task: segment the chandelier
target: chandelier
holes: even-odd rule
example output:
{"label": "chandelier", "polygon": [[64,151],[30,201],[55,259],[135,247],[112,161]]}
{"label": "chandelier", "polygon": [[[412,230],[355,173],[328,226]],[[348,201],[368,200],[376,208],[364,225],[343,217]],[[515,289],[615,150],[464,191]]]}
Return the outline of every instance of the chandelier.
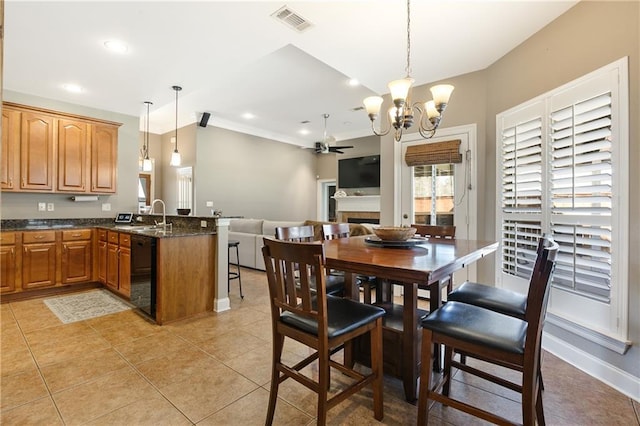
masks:
{"label": "chandelier", "polygon": [[405,70],[407,74],[405,78],[392,81],[388,85],[393,102],[393,106],[388,109],[389,122],[386,130],[376,131],[375,124],[383,102],[383,98],[379,96],[374,96],[364,99],[363,103],[370,119],[373,133],[378,136],[383,136],[389,133],[392,126],[395,130],[394,139],[400,141],[404,129],[409,129],[414,123],[414,115],[416,115],[419,133],[423,138],[428,139],[434,136],[439,125],[444,111],[447,105],[454,86],[450,85],[437,85],[430,88],[433,99],[427,102],[417,102],[411,105],[411,89],[415,80],[410,76],[411,72],[410,58],[411,50],[410,21],[410,0],[407,0],[407,61]]}
{"label": "chandelier", "polygon": [[145,101],[146,107],[147,108],[145,126],[145,130],[142,153],[142,171],[152,171],[152,163],[149,157],[149,111],[150,107],[153,103],[149,101]]}

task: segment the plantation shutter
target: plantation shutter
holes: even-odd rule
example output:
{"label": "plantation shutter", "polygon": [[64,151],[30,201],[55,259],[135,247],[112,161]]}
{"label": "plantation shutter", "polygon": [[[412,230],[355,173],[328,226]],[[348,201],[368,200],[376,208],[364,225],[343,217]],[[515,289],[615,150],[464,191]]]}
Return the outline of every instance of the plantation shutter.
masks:
{"label": "plantation shutter", "polygon": [[[611,271],[611,259],[612,167],[611,93],[607,92],[552,111],[550,116],[551,186],[550,200],[552,216],[551,228],[560,248],[554,279],[554,285],[606,302],[610,301]],[[572,221],[565,220],[565,216],[572,216]]]}

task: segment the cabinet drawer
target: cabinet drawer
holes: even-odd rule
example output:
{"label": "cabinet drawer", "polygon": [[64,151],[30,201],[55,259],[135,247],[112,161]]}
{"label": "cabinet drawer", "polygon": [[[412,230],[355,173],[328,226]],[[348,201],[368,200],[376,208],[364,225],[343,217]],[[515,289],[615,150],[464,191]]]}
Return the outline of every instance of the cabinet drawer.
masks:
{"label": "cabinet drawer", "polygon": [[0,245],[8,245],[15,244],[15,233],[13,232],[3,232],[1,233],[0,234]]}
{"label": "cabinet drawer", "polygon": [[62,240],[65,241],[91,240],[91,229],[80,229],[78,230],[68,230],[62,231]]}
{"label": "cabinet drawer", "polygon": [[23,232],[23,244],[35,243],[50,242],[55,242],[55,231],[40,231],[36,232]]}
{"label": "cabinet drawer", "polygon": [[131,235],[127,233],[121,233],[119,237],[119,245],[123,247],[131,247]]}
{"label": "cabinet drawer", "polygon": [[107,241],[110,243],[118,244],[119,242],[119,233],[116,231],[107,231]]}
{"label": "cabinet drawer", "polygon": [[101,241],[107,241],[107,231],[103,229],[99,229],[97,230],[98,240]]}

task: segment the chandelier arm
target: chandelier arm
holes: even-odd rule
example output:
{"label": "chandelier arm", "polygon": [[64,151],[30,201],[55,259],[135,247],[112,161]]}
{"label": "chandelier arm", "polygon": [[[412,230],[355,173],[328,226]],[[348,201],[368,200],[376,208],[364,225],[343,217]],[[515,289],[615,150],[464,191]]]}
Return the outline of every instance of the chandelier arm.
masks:
{"label": "chandelier arm", "polygon": [[431,138],[435,135],[436,131],[436,128],[430,129],[423,129],[422,125],[421,124],[418,128],[420,136],[425,139],[429,139]]}
{"label": "chandelier arm", "polygon": [[400,142],[402,137],[403,131],[403,127],[400,127],[396,129],[394,136],[394,138],[396,142]]}
{"label": "chandelier arm", "polygon": [[[384,136],[388,134],[391,128],[391,127],[390,123],[388,127],[385,131],[379,131],[381,132],[376,131],[374,124],[374,121],[376,120],[371,120],[371,126],[373,133],[377,136]],[[381,120],[382,122],[382,119]]]}

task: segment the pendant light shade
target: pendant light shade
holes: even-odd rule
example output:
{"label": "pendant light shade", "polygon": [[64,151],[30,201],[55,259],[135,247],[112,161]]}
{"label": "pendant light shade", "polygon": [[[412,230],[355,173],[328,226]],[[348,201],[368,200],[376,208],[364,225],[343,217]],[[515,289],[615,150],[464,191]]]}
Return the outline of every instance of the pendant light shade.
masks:
{"label": "pendant light shade", "polygon": [[149,133],[150,107],[153,103],[149,101],[145,101],[145,102],[147,108],[146,115],[145,130],[143,151],[142,170],[146,172],[152,171],[152,163],[149,157]]}
{"label": "pendant light shade", "polygon": [[174,150],[171,157],[170,164],[172,166],[181,166],[181,156],[178,150],[178,92],[182,90],[182,87],[178,86],[172,86],[172,89],[176,92],[175,113],[175,143]]}

